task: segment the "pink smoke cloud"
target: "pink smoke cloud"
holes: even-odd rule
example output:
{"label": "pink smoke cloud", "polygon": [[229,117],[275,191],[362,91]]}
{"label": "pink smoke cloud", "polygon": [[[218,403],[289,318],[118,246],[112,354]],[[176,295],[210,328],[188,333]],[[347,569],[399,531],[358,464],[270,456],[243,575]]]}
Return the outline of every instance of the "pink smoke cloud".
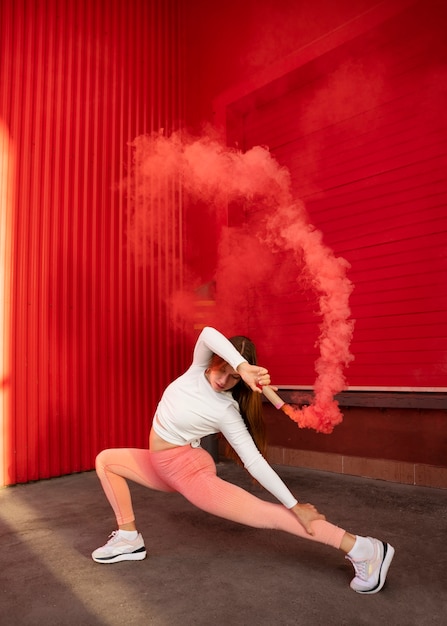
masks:
{"label": "pink smoke cloud", "polygon": [[[319,355],[315,364],[316,377],[313,398],[309,404],[300,408],[288,406],[287,413],[300,427],[312,428],[319,432],[329,433],[343,419],[334,396],[347,386],[343,370],[353,358],[349,350],[354,323],[350,318],[349,299],[353,286],[347,276],[349,264],[323,243],[323,234],[311,224],[303,203],[293,197],[289,171],[278,163],[266,148],[257,146],[245,152],[227,147],[217,138],[209,136],[193,137],[177,134],[167,137],[161,134],[137,137],[134,142],[134,165],[127,186],[131,190],[132,224],[129,233],[136,253],[141,257],[147,245],[160,246],[160,234],[166,226],[165,220],[172,220],[174,202],[184,205],[199,203],[210,206],[213,211],[226,213],[228,207],[235,206],[244,218],[238,226],[222,227],[213,281],[216,306],[202,313],[203,323],[217,326],[224,331],[228,328],[235,329],[243,313],[262,319],[262,312],[253,312],[253,293],[267,289],[273,294],[282,280],[290,281],[290,272],[293,267],[295,287],[311,288],[318,301],[319,333],[317,344]],[[169,294],[169,307],[174,321],[197,318],[197,303],[194,297],[194,277],[185,273],[183,288]],[[176,264],[175,251],[168,246],[163,252],[168,261]],[[288,257],[286,277],[277,260],[280,255]]]}

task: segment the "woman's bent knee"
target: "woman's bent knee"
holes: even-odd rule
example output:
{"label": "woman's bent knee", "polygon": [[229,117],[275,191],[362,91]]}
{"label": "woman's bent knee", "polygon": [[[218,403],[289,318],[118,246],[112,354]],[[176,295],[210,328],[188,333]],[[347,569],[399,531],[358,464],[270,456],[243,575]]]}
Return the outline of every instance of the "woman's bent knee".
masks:
{"label": "woman's bent knee", "polygon": [[109,458],[110,460],[110,452],[113,450],[107,449],[106,449],[102,451],[96,456],[95,463],[95,467],[97,472],[103,469],[107,464]]}

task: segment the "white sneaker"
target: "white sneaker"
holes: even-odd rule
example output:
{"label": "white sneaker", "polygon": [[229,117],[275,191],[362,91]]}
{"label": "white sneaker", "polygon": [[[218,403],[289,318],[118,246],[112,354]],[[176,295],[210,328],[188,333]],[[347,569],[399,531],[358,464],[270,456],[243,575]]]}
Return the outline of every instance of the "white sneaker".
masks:
{"label": "white sneaker", "polygon": [[357,561],[348,556],[345,557],[351,561],[354,567],[356,575],[350,583],[350,587],[358,593],[369,594],[374,594],[381,590],[385,583],[387,573],[395,552],[394,548],[391,545],[370,537],[367,538],[373,543],[374,551],[373,557],[369,560]]}
{"label": "white sneaker", "polygon": [[124,539],[118,531],[113,531],[105,545],[95,550],[92,554],[92,559],[99,563],[114,563],[127,560],[134,561],[142,560],[146,558],[146,551],[142,535],[139,533],[136,539],[132,541]]}

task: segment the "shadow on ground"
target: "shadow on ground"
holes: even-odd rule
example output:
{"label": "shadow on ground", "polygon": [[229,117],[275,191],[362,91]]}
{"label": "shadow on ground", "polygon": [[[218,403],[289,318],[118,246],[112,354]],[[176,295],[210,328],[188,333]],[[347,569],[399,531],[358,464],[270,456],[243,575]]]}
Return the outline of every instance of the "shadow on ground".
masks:
{"label": "shadow on ground", "polygon": [[[91,561],[91,551],[104,543],[114,527],[113,516],[93,471],[0,490],[1,569],[0,574],[0,624],[56,626],[320,626],[359,626],[386,623],[393,626],[442,626],[447,623],[447,491],[403,485],[281,466],[276,469],[300,501],[314,503],[331,521],[355,533],[375,536],[391,543],[397,550],[385,587],[378,595],[360,596],[349,589],[352,567],[339,551],[278,532],[251,529],[202,513],[177,494],[158,493],[130,484],[139,528],[145,538],[149,556],[145,561],[100,565]],[[247,474],[231,462],[218,463],[219,476],[270,500],[270,496],[253,484]]]}

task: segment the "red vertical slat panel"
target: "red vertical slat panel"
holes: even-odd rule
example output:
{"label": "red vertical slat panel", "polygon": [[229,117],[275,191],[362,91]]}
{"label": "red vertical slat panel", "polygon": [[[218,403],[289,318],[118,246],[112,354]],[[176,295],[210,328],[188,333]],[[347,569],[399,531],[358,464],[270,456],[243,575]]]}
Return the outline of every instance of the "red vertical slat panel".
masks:
{"label": "red vertical slat panel", "polygon": [[[11,337],[10,333],[11,321],[11,303],[10,298],[13,267],[12,259],[13,255],[12,244],[12,216],[13,192],[15,188],[14,155],[14,148],[9,129],[4,119],[0,117],[0,438],[0,486],[6,483],[6,468],[11,465],[13,444],[11,398]],[[12,43],[13,31],[11,24],[11,7],[4,7],[0,11],[0,15],[9,26],[2,28],[2,47],[11,47]],[[10,54],[3,60],[0,84],[10,84],[12,69],[12,58]],[[1,88],[0,93],[0,111],[10,112],[10,94]]]}
{"label": "red vertical slat panel", "polygon": [[[177,128],[182,116],[182,22],[180,0],[99,0],[74,2],[6,0],[0,4],[0,173],[1,177],[0,236],[1,429],[2,437],[1,484],[12,484],[93,468],[95,454],[105,446],[146,445],[152,414],[164,384],[176,374],[183,358],[183,344],[166,321],[166,303],[172,290],[181,284],[181,264],[171,262],[150,235],[141,259],[137,258],[127,236],[131,217],[124,179],[128,174],[133,155],[132,141],[141,134]],[[146,221],[164,225],[163,250],[174,250],[176,259],[181,259],[182,206],[166,201],[147,212]],[[165,200],[172,197],[173,189],[165,189]],[[14,154],[16,159],[15,176],[12,169]]]}
{"label": "red vertical slat panel", "polygon": [[14,147],[11,141],[6,125],[0,119],[0,295],[0,438],[0,459],[4,460],[0,467],[0,485],[5,484],[5,469],[12,464],[12,440],[11,381],[11,338],[10,334],[11,320],[11,285],[13,276],[12,253],[12,191],[14,187]]}

